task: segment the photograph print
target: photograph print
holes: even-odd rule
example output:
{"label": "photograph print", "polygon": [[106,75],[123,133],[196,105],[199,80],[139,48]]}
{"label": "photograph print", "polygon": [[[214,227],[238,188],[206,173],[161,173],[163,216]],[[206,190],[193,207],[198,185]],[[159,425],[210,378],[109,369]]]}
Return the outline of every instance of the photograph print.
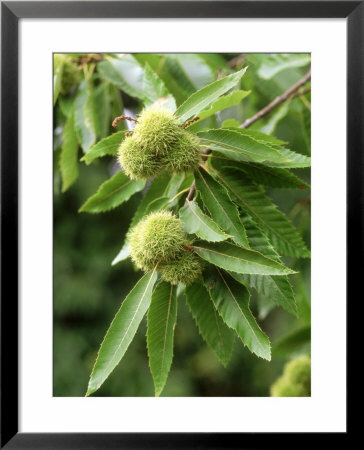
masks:
{"label": "photograph print", "polygon": [[309,397],[311,393],[311,362],[310,251],[311,55],[307,53],[242,53],[169,54],[53,53],[53,212],[54,216],[53,303],[53,396],[58,397],[100,396],[105,397]]}

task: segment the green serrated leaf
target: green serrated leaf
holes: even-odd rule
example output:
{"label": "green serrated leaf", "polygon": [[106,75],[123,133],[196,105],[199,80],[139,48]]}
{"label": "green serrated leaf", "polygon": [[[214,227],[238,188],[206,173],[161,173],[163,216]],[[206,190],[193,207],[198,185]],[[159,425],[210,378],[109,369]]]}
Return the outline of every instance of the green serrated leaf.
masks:
{"label": "green serrated leaf", "polygon": [[124,355],[134,336],[144,315],[149,307],[151,300],[153,288],[157,278],[156,270],[155,269],[146,273],[137,283],[124,300],[119,310],[115,316],[106,334],[102,343],[94,366],[91,374],[86,395],[88,396],[97,391],[104,382],[119,363]]}
{"label": "green serrated leaf", "polygon": [[155,389],[155,396],[159,396],[164,388],[172,362],[173,356],[173,338],[177,315],[177,308],[176,287],[166,282],[162,281],[157,286],[152,295],[152,299],[147,318],[147,344],[150,368],[153,378]]}
{"label": "green serrated leaf", "polygon": [[303,168],[311,166],[311,158],[305,155],[297,153],[285,148],[276,146],[271,146],[282,155],[282,157],[286,159],[286,163],[279,163],[271,162],[270,165],[274,167],[291,168]]}
{"label": "green serrated leaf", "polygon": [[116,156],[119,147],[125,136],[125,131],[121,131],[112,134],[93,145],[85,155],[80,159],[88,165],[96,159],[107,155]]}
{"label": "green serrated leaf", "polygon": [[211,116],[220,111],[238,104],[246,97],[250,94],[251,91],[236,90],[226,95],[219,98],[211,104],[209,108],[199,112],[198,114],[199,120],[195,122],[192,126],[188,127],[188,130],[191,131],[193,130],[195,124]]}
{"label": "green serrated leaf", "polygon": [[245,68],[231,75],[229,75],[206,86],[192,94],[177,110],[175,114],[180,121],[183,122],[195,115],[207,107],[219,97],[236,85],[244,74],[247,68]]}
{"label": "green serrated leaf", "polygon": [[192,201],[187,201],[187,204],[179,210],[179,216],[182,221],[183,227],[188,234],[195,234],[200,238],[212,242],[222,241],[228,239],[230,236],[222,231],[216,223],[200,209],[196,202]]}
{"label": "green serrated leaf", "polygon": [[282,264],[272,259],[266,257],[257,251],[243,248],[229,242],[222,242],[210,243],[203,241],[194,242],[194,251],[201,257],[207,261],[225,270],[245,274],[272,275],[285,275],[295,273],[295,272]]}
{"label": "green serrated leaf", "polygon": [[200,194],[203,202],[215,222],[227,233],[232,236],[232,239],[239,245],[248,248],[249,244],[243,224],[241,223],[238,211],[236,207],[232,202],[225,188],[220,185],[208,174],[198,170],[195,174],[196,189]]}
{"label": "green serrated leaf", "polygon": [[309,189],[310,187],[306,182],[298,177],[287,169],[272,167],[267,166],[263,164],[223,160],[213,159],[212,162],[214,168],[219,169],[224,168],[228,169],[230,167],[240,170],[247,176],[252,183],[269,187],[281,189]]}
{"label": "green serrated leaf", "polygon": [[214,174],[221,184],[226,187],[233,198],[242,209],[246,213],[252,217],[257,224],[268,237],[279,253],[283,255],[299,257],[309,257],[310,253],[301,237],[292,224],[270,199],[263,192],[258,190],[256,186],[250,183],[249,179],[239,170],[230,168],[228,169],[222,169]]}
{"label": "green serrated leaf", "polygon": [[97,213],[110,210],[120,205],[129,199],[134,194],[140,191],[145,187],[145,180],[132,180],[121,171],[120,171],[100,186],[97,192],[86,201],[79,210],[81,212]]}
{"label": "green serrated leaf", "polygon": [[84,82],[80,85],[78,93],[75,100],[75,125],[77,137],[80,144],[85,154],[96,140],[96,136],[93,125],[93,120],[92,111],[90,107],[90,91],[87,87],[86,83]]}
{"label": "green serrated leaf", "polygon": [[63,141],[61,153],[60,158],[60,168],[62,180],[62,192],[66,191],[78,177],[78,143],[75,129],[74,112],[73,109],[70,115],[66,122],[63,132]]}
{"label": "green serrated leaf", "polygon": [[162,79],[152,70],[148,64],[146,64],[145,69],[143,81],[143,87],[145,95],[144,102],[147,107],[153,105],[157,104],[166,108],[173,112],[176,110],[176,104],[175,100],[166,87]]}
{"label": "green serrated leaf", "polygon": [[101,77],[107,80],[129,95],[143,100],[145,93],[144,94],[143,84],[144,70],[133,56],[129,54],[123,54],[125,55],[120,55],[116,58],[112,58],[100,62],[97,66]]}
{"label": "green serrated leaf", "polygon": [[266,143],[271,145],[272,144],[277,146],[281,146],[286,144],[288,143],[279,139],[274,136],[267,134],[261,131],[247,129],[241,128],[233,128],[233,132],[234,131],[244,136],[247,136],[252,138],[260,142]]}
{"label": "green serrated leaf", "polygon": [[234,336],[230,330],[225,324],[217,312],[209,294],[204,286],[194,282],[193,284],[186,286],[186,301],[199,329],[201,335],[208,345],[215,353],[222,364],[226,366],[230,359],[232,353],[234,341]]}
{"label": "green serrated leaf", "polygon": [[198,132],[197,134],[200,139],[202,144],[205,145],[213,150],[213,155],[219,155],[228,159],[239,161],[243,161],[263,163],[272,163],[284,167],[291,164],[291,159],[286,155],[279,151],[269,143],[257,140],[251,136],[246,135],[235,129],[216,129]]}
{"label": "green serrated leaf", "polygon": [[271,359],[270,343],[269,339],[266,335],[260,328],[250,310],[249,307],[250,294],[246,287],[242,286],[229,275],[218,269],[211,266],[204,273],[204,279],[205,285],[218,312],[228,326],[236,331],[243,344],[247,346],[250,351],[258,356],[267,360]]}
{"label": "green serrated leaf", "polygon": [[[230,273],[237,281],[255,288],[257,292],[276,304],[282,307],[288,312],[296,316],[297,316],[297,306],[292,287],[287,276],[261,275],[238,274]],[[270,243],[268,239],[250,218],[246,218],[243,220],[247,233],[251,248],[257,251],[267,257],[276,261],[281,262],[281,259]]]}

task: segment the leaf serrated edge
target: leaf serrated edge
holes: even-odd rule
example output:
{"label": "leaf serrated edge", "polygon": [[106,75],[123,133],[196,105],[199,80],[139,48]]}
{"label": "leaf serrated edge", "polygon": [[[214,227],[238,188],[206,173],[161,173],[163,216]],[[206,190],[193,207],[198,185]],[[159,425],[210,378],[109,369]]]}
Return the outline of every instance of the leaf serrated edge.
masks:
{"label": "leaf serrated edge", "polygon": [[[113,318],[108,328],[100,345],[91,373],[89,382],[90,381],[100,354],[101,349],[110,330],[125,300],[135,287],[137,285],[134,285],[130,292],[127,295],[116,313]],[[142,301],[154,275],[157,269],[157,265],[155,267],[151,273],[150,278],[145,289],[141,298],[141,301],[139,302],[137,310],[135,311],[134,318],[136,313],[139,309],[141,302]],[[87,397],[98,390],[101,386],[104,383],[100,383],[102,384],[96,389],[91,392],[89,392],[89,387],[87,390],[85,397]],[[108,378],[116,367],[117,366],[115,366],[108,376],[104,381]],[[117,349],[120,348],[121,343],[120,343]],[[142,279],[141,277],[136,284]],[[115,351],[113,356],[114,357],[116,352]]]}
{"label": "leaf serrated edge", "polygon": [[[164,344],[164,350],[165,350],[167,332],[168,328],[168,323],[170,316],[170,310],[172,301],[173,293],[173,292],[176,287],[171,284],[170,285],[170,292],[168,310],[167,320],[166,322]],[[176,320],[173,327],[172,342],[172,357],[170,366],[167,373],[166,382],[168,378],[168,375],[170,372],[173,360],[174,354],[174,344],[173,346],[174,338],[174,333],[176,325]],[[146,338],[148,357],[148,365],[151,373],[152,373],[152,369],[150,365],[150,360],[148,340],[148,335],[149,323],[147,320],[147,327]],[[165,384],[157,390],[157,388],[155,384],[154,384],[155,394],[156,397],[159,397],[165,387],[166,381]],[[176,309],[177,307],[177,292],[176,294]],[[154,383],[154,378],[152,374],[153,382]],[[162,362],[162,368],[163,366],[163,360]],[[164,358],[165,351],[163,355]],[[152,297],[154,292],[153,290]],[[156,286],[155,290],[158,286]]]}
{"label": "leaf serrated edge", "polygon": [[[192,206],[190,206],[192,202],[187,199],[186,200],[188,207],[189,205],[190,210],[194,216],[198,219],[201,224],[206,226],[207,227],[213,232],[217,234],[218,234],[216,231],[211,228],[212,227],[202,221],[191,207]],[[232,238],[232,236],[224,232],[219,225],[214,222],[217,227],[218,228],[220,233],[226,237],[226,239]],[[213,219],[205,214],[201,211],[201,213],[207,217],[209,219],[213,221]],[[208,242],[220,242],[218,241],[212,241],[208,239],[202,239]],[[220,243],[222,241],[221,239]]]}
{"label": "leaf serrated edge", "polygon": [[[221,316],[224,321],[228,327],[234,330],[245,347],[246,347],[259,358],[269,361],[271,361],[271,358],[272,348],[270,340],[268,336],[260,327],[257,321],[256,320],[256,324],[258,328],[267,339],[268,341],[269,347],[269,351],[270,355],[269,358],[264,358],[264,357],[257,354],[254,350],[250,350],[237,333],[236,330],[226,323],[223,317]],[[223,276],[219,267],[215,266],[218,272],[234,301],[244,317],[245,317],[245,315],[241,309],[235,297]],[[250,307],[249,309],[250,299],[250,293],[248,289],[249,295],[249,299],[248,304],[247,306],[250,312],[251,312]],[[249,326],[252,331],[253,331],[249,322],[247,319],[245,319]],[[258,341],[261,348],[262,348],[262,344]],[[251,313],[253,317],[255,318],[253,314],[254,313]],[[211,296],[210,291],[209,294]]]}
{"label": "leaf serrated edge", "polygon": [[[194,95],[200,91],[204,89],[206,89],[215,83],[220,82],[222,79],[218,80],[216,80],[208,84],[202,88],[198,90],[197,90],[188,97],[177,109],[174,113],[177,119],[180,119],[180,117],[177,113],[179,109],[182,109],[182,106]],[[248,68],[247,66],[239,71],[226,76],[226,77],[223,78],[232,78],[237,74],[241,72],[240,80],[242,76],[243,76]],[[237,79],[236,83],[238,83],[239,79]],[[187,119],[192,116],[190,114],[190,116],[185,119]],[[220,97],[224,94],[222,93],[219,97]]]}
{"label": "leaf serrated edge", "polygon": [[[300,257],[305,258],[310,258],[310,251],[307,247],[301,235],[298,234],[291,222],[279,209],[263,191],[263,194],[270,200],[273,207],[274,207],[275,211],[282,215],[284,219],[288,221],[289,224],[293,227],[297,234],[300,238],[304,247],[302,250],[302,253]],[[221,184],[222,182],[225,186],[229,186],[228,188],[236,198],[241,199],[245,205],[245,206],[250,212],[251,209],[246,203],[230,186],[224,179],[218,171],[212,168],[210,168],[213,174],[215,179]],[[265,234],[265,231],[261,224],[259,224],[255,221],[256,224],[260,231]],[[272,226],[267,226],[268,229],[272,230]],[[288,244],[292,247],[294,246],[288,242]],[[260,216],[257,214],[253,214],[253,219],[255,215]],[[263,224],[266,222],[262,220]],[[275,234],[273,229],[272,233]],[[249,213],[250,217],[252,213]],[[293,272],[296,273],[298,272]]]}
{"label": "leaf serrated edge", "polygon": [[[187,295],[186,297],[186,303],[196,325],[198,332],[202,339],[208,346],[213,352],[217,358],[225,368],[226,368],[229,362],[231,356],[230,354],[230,357],[226,357],[226,362],[222,360],[214,350],[209,345],[203,335],[201,331],[195,315],[192,310],[188,302],[187,301]],[[221,317],[218,313],[213,302],[209,292],[208,293],[208,289],[202,284],[202,285],[206,290],[208,294],[209,298],[210,302],[211,301],[215,316],[217,327],[219,330],[219,335],[221,336],[221,333],[220,328],[218,325],[217,317]],[[222,343],[221,345],[224,349],[224,354],[227,356],[227,350],[226,352],[225,347]],[[223,342],[223,339],[221,338],[221,342]],[[231,327],[227,327],[229,328],[233,330]]]}

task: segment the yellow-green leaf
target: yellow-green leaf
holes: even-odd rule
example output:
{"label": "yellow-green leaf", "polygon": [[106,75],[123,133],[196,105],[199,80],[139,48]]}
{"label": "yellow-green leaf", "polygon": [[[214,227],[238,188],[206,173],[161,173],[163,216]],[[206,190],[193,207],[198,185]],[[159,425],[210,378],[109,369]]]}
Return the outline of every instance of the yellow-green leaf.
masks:
{"label": "yellow-green leaf", "polygon": [[92,146],[89,150],[80,160],[83,161],[88,165],[93,161],[98,158],[108,155],[115,156],[119,147],[125,136],[125,131],[121,131],[112,134],[109,136],[101,140],[97,143]]}

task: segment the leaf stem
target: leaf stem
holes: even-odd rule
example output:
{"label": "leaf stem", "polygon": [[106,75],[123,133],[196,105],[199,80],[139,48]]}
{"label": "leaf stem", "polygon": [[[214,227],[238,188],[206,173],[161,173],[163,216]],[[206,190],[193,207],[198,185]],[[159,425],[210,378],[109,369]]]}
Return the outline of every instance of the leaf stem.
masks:
{"label": "leaf stem", "polygon": [[187,188],[177,193],[173,198],[168,201],[168,204],[173,202],[177,197],[186,192],[189,191],[190,188]]}

